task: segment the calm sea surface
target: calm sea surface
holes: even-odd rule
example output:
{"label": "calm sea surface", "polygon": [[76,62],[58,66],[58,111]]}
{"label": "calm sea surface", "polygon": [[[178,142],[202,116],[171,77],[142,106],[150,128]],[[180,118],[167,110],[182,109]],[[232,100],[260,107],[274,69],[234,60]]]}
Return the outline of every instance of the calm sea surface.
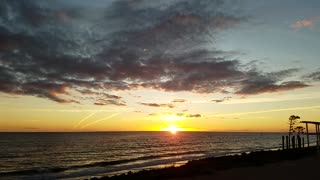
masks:
{"label": "calm sea surface", "polygon": [[224,133],[202,132],[179,132],[174,135],[167,132],[103,132],[101,133],[0,133],[0,179],[82,179],[90,177],[114,174],[125,172],[151,168],[165,167],[171,165],[180,165],[189,160],[257,150],[274,149],[280,148],[281,136],[286,134],[276,133]]}

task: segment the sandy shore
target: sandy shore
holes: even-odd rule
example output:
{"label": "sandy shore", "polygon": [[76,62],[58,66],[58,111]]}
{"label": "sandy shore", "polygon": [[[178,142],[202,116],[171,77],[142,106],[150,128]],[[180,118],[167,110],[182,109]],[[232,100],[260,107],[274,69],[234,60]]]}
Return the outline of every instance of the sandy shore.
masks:
{"label": "sandy shore", "polygon": [[217,180],[256,180],[285,179],[291,180],[300,179],[320,179],[320,173],[320,154],[316,153],[316,147],[311,148],[288,150],[268,151],[264,151],[245,153],[238,155],[215,157],[190,161],[185,165],[178,167],[170,167],[162,169],[149,170],[145,170],[135,173],[129,173],[111,177],[93,178],[92,179],[110,180],[136,179],[143,180],[156,179],[160,180],[164,179],[179,180],[189,180],[193,179],[206,180],[212,179]]}
{"label": "sandy shore", "polygon": [[192,179],[201,180],[258,180],[282,179],[284,180],[288,179],[289,180],[315,179],[320,179],[319,169],[320,165],[320,156],[313,156],[305,158],[296,160],[291,160],[273,163],[267,164],[262,166],[244,167],[231,169],[222,171],[218,171],[211,175],[188,177],[190,178],[177,178],[173,180],[194,180]]}

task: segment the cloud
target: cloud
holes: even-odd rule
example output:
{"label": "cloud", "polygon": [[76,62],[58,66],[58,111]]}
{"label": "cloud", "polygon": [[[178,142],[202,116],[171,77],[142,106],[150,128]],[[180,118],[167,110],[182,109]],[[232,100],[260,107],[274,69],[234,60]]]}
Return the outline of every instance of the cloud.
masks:
{"label": "cloud", "polygon": [[199,118],[203,116],[200,114],[190,114],[188,115],[187,116],[187,117],[192,118]]}
{"label": "cloud", "polygon": [[106,105],[110,104],[123,106],[127,103],[120,97],[113,95],[115,91],[138,89],[142,88],[173,92],[187,91],[197,93],[205,93],[228,92],[239,94],[253,94],[282,91],[298,88],[308,87],[300,81],[293,82],[284,80],[290,75],[287,74],[281,78],[272,77],[265,72],[253,68],[249,69],[237,59],[229,59],[231,53],[215,48],[215,39],[220,36],[221,32],[247,22],[248,18],[230,10],[237,3],[226,3],[220,0],[171,0],[164,2],[153,0],[137,0],[106,1],[94,0],[89,2],[84,0],[72,1],[42,1],[38,0],[30,1],[4,0],[0,2],[0,91],[14,95],[29,95],[47,99],[60,103],[81,103],[83,96],[90,96],[90,100],[96,105]]}
{"label": "cloud", "polygon": [[177,113],[176,115],[181,117],[192,118],[200,118],[203,116],[200,114],[191,114],[181,113]]}
{"label": "cloud", "polygon": [[184,99],[175,99],[171,101],[174,103],[182,103],[188,101]]}
{"label": "cloud", "polygon": [[305,82],[297,81],[284,81],[285,78],[290,76],[297,71],[299,70],[297,69],[287,69],[289,70],[285,70],[276,72],[266,73],[262,74],[254,71],[247,74],[248,77],[240,82],[241,84],[240,88],[235,92],[235,94],[244,95],[251,95],[263,93],[272,93],[276,92],[285,91],[302,88],[308,87],[310,86],[304,83]]}
{"label": "cloud", "polygon": [[140,105],[152,107],[162,107],[171,108],[175,108],[175,106],[171,104],[165,104],[151,103],[139,103]]}
{"label": "cloud", "polygon": [[320,81],[320,71],[315,71],[317,72],[314,72],[310,74],[305,76],[304,78],[308,79],[306,80],[316,81]]}
{"label": "cloud", "polygon": [[122,106],[126,106],[126,102],[122,100],[121,101],[122,97],[114,95],[112,95],[105,93],[100,94],[102,93],[100,93],[98,97],[95,101],[97,101],[93,104],[98,105],[111,105]]}
{"label": "cloud", "polygon": [[306,27],[312,27],[317,23],[320,21],[320,16],[316,16],[318,17],[314,17],[306,19],[305,19],[298,21],[297,21],[294,23],[292,25],[293,28],[298,29]]}
{"label": "cloud", "polygon": [[[107,105],[113,105],[122,106],[126,106],[126,102],[122,100],[122,97],[115,95],[110,94],[103,92],[101,92],[89,89],[77,89],[78,92],[81,93],[82,97],[82,99],[88,99],[94,101],[94,105],[102,106]],[[90,97],[87,97],[88,96]]]}
{"label": "cloud", "polygon": [[220,103],[231,99],[231,97],[225,97],[222,99],[210,100],[213,102]]}
{"label": "cloud", "polygon": [[99,99],[93,104],[96,105],[100,106],[111,105],[122,106],[126,106],[126,103],[123,101],[119,101],[108,99]]}
{"label": "cloud", "polygon": [[297,81],[288,81],[290,82],[286,82],[279,84],[274,84],[266,82],[263,85],[263,82],[250,82],[244,87],[240,90],[236,92],[236,94],[243,95],[251,95],[263,93],[272,93],[276,92],[285,91],[302,88],[309,87],[309,85],[307,85],[301,82]]}
{"label": "cloud", "polygon": [[207,117],[218,117],[223,116],[221,117],[226,116],[238,116],[252,114],[260,114],[274,112],[291,111],[295,110],[299,110],[314,109],[319,109],[320,107],[320,106],[306,106],[304,107],[287,108],[279,109],[273,109],[258,111],[245,112],[237,113],[222,114],[210,115]]}

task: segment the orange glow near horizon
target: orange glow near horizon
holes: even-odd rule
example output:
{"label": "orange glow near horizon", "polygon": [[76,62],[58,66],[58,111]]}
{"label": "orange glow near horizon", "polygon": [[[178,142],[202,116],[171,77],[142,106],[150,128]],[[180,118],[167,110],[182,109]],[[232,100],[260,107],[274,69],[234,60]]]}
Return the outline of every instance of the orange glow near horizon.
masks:
{"label": "orange glow near horizon", "polygon": [[167,116],[163,116],[161,119],[165,121],[172,122],[183,120],[185,120],[185,117],[184,116],[172,115],[165,115]]}
{"label": "orange glow near horizon", "polygon": [[[237,99],[229,100],[227,104],[197,102],[200,100],[209,99],[214,99],[209,97],[203,97],[199,95],[187,94],[189,99],[188,103],[181,104],[175,109],[168,109],[160,107],[147,107],[136,104],[133,99],[128,106],[105,106],[60,104],[44,99],[27,96],[10,97],[0,93],[1,97],[0,110],[0,132],[80,132],[113,131],[165,131],[169,132],[190,131],[241,132],[286,132],[288,117],[293,114],[298,115],[304,120],[311,120],[318,121],[318,117],[320,110],[319,102],[320,96],[319,92],[313,93],[306,91],[314,99],[302,99],[306,97],[301,96],[302,100],[297,100],[287,101],[288,94],[280,95],[287,97],[282,100],[272,101],[271,95],[264,95],[256,96],[250,99]],[[162,97],[169,97],[166,102],[169,102],[177,97],[170,97],[171,93],[159,92]],[[143,95],[150,98],[148,93],[152,94],[153,92],[143,91],[135,94]],[[128,97],[130,95],[120,94],[119,96]],[[191,116],[196,114],[201,114],[201,117]],[[140,97],[140,101],[147,101],[142,99],[146,97]],[[294,98],[300,97],[298,92]],[[270,102],[265,101],[270,97]],[[304,90],[299,93],[305,93]],[[261,102],[258,101],[262,98]]]}
{"label": "orange glow near horizon", "polygon": [[175,134],[180,131],[183,131],[183,128],[180,128],[173,124],[172,124],[167,127],[162,129],[162,131],[167,131],[173,133],[171,134]]}

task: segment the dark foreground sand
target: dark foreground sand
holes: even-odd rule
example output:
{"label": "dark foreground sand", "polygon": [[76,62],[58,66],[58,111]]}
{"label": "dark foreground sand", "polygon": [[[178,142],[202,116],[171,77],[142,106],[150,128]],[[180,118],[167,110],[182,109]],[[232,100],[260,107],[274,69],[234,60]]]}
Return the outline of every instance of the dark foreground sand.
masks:
{"label": "dark foreground sand", "polygon": [[262,166],[254,166],[237,168],[226,170],[216,172],[210,175],[197,176],[186,178],[177,178],[173,180],[190,180],[194,179],[199,180],[279,180],[289,180],[320,179],[320,156],[310,156],[312,157],[301,158],[303,159],[285,161],[267,164]]}
{"label": "dark foreground sand", "polygon": [[216,157],[191,161],[180,167],[170,167],[162,169],[152,170],[145,170],[135,173],[129,173],[111,177],[93,178],[91,179],[114,180],[132,179],[147,180],[151,179],[156,180],[168,179],[173,180],[190,180],[192,179],[207,180],[211,179],[216,180],[282,180],[291,180],[314,179],[320,179],[320,156],[315,147],[290,150],[266,151],[252,152],[239,155]]}

